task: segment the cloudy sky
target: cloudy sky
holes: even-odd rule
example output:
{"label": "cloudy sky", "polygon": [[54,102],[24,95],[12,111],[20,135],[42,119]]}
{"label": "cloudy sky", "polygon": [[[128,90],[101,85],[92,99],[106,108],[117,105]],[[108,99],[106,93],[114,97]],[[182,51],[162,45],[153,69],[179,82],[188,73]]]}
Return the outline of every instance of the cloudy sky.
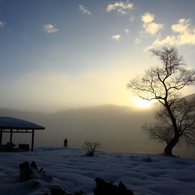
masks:
{"label": "cloudy sky", "polygon": [[[111,104],[132,106],[138,106],[137,102],[130,92],[125,86],[132,77],[143,72],[147,68],[158,64],[158,60],[151,56],[150,49],[155,48],[160,48],[165,45],[172,45],[177,47],[179,54],[182,54],[188,66],[195,68],[195,15],[194,11],[195,5],[195,0],[130,0],[125,1],[103,0],[0,0],[0,47],[0,107],[10,108],[22,110],[49,112],[70,108],[84,106],[89,106],[105,104]],[[194,93],[194,87],[183,93]]]}

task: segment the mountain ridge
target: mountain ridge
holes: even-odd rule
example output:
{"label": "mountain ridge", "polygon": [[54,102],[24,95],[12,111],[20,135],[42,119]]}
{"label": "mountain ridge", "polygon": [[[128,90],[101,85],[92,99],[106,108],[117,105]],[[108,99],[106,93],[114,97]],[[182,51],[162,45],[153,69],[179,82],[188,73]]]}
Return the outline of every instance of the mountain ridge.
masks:
{"label": "mountain ridge", "polygon": [[[13,109],[0,108],[0,116],[7,116],[21,119],[29,121],[45,127],[45,131],[36,131],[35,140],[35,145],[42,146],[63,146],[63,140],[67,137],[69,141],[69,147],[81,148],[85,140],[102,142],[103,150],[107,151],[147,153],[147,151],[151,151],[154,153],[162,152],[164,145],[150,140],[147,135],[143,133],[141,126],[146,123],[154,122],[154,113],[156,106],[150,108],[142,109],[143,108],[138,109],[128,106],[121,106],[110,104],[104,104],[104,105],[84,107],[69,109],[51,113],[20,111]],[[17,135],[13,134],[13,143],[31,143],[29,136],[25,135]],[[3,137],[3,144],[9,141],[8,135]],[[190,97],[195,97],[195,94],[191,94]]]}

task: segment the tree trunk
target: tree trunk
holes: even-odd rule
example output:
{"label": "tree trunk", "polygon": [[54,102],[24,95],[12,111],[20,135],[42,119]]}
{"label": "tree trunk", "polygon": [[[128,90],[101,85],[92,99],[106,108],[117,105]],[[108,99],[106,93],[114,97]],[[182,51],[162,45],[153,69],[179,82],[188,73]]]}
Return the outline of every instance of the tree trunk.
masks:
{"label": "tree trunk", "polygon": [[173,156],[172,151],[172,150],[178,142],[179,140],[179,136],[180,135],[176,136],[172,139],[171,140],[167,145],[164,150],[165,154],[172,156]]}

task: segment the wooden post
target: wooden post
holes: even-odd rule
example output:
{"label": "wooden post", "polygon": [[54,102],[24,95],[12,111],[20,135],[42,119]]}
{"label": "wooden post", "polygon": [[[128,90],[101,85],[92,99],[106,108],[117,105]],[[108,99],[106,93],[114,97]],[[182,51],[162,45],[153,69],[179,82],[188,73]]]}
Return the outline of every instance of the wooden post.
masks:
{"label": "wooden post", "polygon": [[10,145],[12,143],[12,139],[13,131],[14,130],[10,129]]}
{"label": "wooden post", "polygon": [[33,151],[34,145],[34,129],[32,129],[32,138],[31,147],[31,151]]}
{"label": "wooden post", "polygon": [[0,134],[0,147],[1,149],[2,141],[3,133],[3,129],[1,129]]}

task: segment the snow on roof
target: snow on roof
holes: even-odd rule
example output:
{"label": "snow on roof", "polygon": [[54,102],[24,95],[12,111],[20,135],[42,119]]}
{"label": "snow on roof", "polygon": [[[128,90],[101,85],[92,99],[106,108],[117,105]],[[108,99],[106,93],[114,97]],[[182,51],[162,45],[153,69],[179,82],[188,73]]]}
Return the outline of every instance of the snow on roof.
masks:
{"label": "snow on roof", "polygon": [[34,123],[29,122],[24,120],[19,119],[10,117],[0,117],[0,129],[46,129],[42,126],[38,125]]}

